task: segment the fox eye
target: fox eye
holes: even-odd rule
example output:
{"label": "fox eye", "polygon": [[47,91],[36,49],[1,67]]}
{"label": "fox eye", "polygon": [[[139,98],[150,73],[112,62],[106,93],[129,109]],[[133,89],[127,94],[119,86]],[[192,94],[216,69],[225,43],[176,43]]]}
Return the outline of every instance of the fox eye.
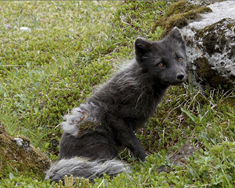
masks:
{"label": "fox eye", "polygon": [[178,58],[178,62],[182,62],[183,58],[179,57],[181,58]]}
{"label": "fox eye", "polygon": [[158,63],[157,66],[159,67],[163,67],[163,63]]}

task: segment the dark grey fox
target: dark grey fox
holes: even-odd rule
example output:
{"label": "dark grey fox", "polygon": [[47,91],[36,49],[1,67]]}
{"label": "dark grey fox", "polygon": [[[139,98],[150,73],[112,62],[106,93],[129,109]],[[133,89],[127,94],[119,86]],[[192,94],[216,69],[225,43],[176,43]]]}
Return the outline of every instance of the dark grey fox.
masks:
{"label": "dark grey fox", "polygon": [[152,116],[157,105],[170,85],[178,85],[186,80],[186,50],[185,43],[178,28],[174,27],[170,32],[163,40],[150,42],[143,38],[137,38],[134,43],[135,49],[135,58],[129,65],[118,72],[109,80],[92,94],[86,101],[77,108],[72,109],[71,114],[65,116],[66,122],[61,123],[64,132],[60,141],[60,154],[58,160],[46,173],[46,179],[57,182],[63,179],[65,175],[72,175],[75,177],[83,177],[92,180],[96,177],[102,177],[103,172],[111,176],[121,172],[130,171],[129,166],[115,158],[123,147],[127,147],[135,157],[143,161],[147,155],[136,136],[134,131],[143,126],[150,116]]}

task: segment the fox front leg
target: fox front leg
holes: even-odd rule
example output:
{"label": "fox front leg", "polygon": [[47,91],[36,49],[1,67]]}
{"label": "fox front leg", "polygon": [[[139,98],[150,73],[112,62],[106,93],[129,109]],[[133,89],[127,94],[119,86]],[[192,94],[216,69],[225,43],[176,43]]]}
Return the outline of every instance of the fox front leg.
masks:
{"label": "fox front leg", "polygon": [[134,157],[138,158],[142,161],[145,161],[145,158],[147,155],[144,149],[135,135],[133,131],[130,130],[126,132],[121,132],[121,134],[119,134],[119,138],[121,139],[123,145],[127,147],[131,152],[134,156]]}
{"label": "fox front leg", "polygon": [[134,156],[134,157],[138,158],[143,161],[145,161],[145,157],[147,156],[144,149],[137,138],[133,131],[131,127],[125,123],[123,119],[117,119],[112,117],[112,127],[116,133],[116,137],[119,143],[124,146],[128,148]]}

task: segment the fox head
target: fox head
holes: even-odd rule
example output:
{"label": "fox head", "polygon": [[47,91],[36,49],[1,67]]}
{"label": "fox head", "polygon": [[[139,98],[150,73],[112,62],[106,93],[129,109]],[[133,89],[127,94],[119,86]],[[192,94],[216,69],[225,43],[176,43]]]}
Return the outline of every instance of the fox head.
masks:
{"label": "fox head", "polygon": [[185,43],[178,28],[174,27],[169,33],[166,37],[159,41],[148,41],[143,38],[137,38],[135,41],[135,50],[136,60],[144,71],[150,76],[158,82],[167,85],[176,85],[181,83],[185,81],[187,76],[186,73],[186,48]]}

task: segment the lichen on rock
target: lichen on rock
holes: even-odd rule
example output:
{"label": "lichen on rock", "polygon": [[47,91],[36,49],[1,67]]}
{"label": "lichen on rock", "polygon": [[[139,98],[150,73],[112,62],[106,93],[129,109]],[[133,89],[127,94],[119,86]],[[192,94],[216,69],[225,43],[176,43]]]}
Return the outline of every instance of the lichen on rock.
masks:
{"label": "lichen on rock", "polygon": [[[204,55],[195,59],[194,63],[196,67],[196,74],[201,77],[204,83],[202,84],[208,84],[215,88],[219,85],[224,89],[233,88],[235,81],[235,42],[234,35],[235,21],[230,18],[226,18],[214,24],[208,26],[203,29],[196,32],[195,37],[195,41],[199,49],[204,52]],[[206,59],[205,54],[207,57]]]}
{"label": "lichen on rock", "polygon": [[213,88],[226,90],[233,89],[235,84],[235,23],[234,19],[230,18],[225,18],[217,22],[210,24],[202,28],[197,29],[197,27],[185,27],[182,31],[185,37],[187,45],[187,51],[189,72],[190,72],[193,83],[203,90]]}
{"label": "lichen on rock", "polygon": [[[202,42],[201,49],[206,51],[209,55],[211,55],[218,52],[218,53],[222,53],[227,49],[229,48],[229,41],[234,39],[232,38],[234,38],[231,34],[234,33],[235,23],[235,21],[233,19],[229,18],[225,18],[220,21],[208,26],[203,29],[197,31],[195,35],[195,39],[200,42]],[[230,54],[234,52],[233,51],[229,51],[229,57],[231,57],[235,54]],[[227,34],[231,33],[230,35]]]}

